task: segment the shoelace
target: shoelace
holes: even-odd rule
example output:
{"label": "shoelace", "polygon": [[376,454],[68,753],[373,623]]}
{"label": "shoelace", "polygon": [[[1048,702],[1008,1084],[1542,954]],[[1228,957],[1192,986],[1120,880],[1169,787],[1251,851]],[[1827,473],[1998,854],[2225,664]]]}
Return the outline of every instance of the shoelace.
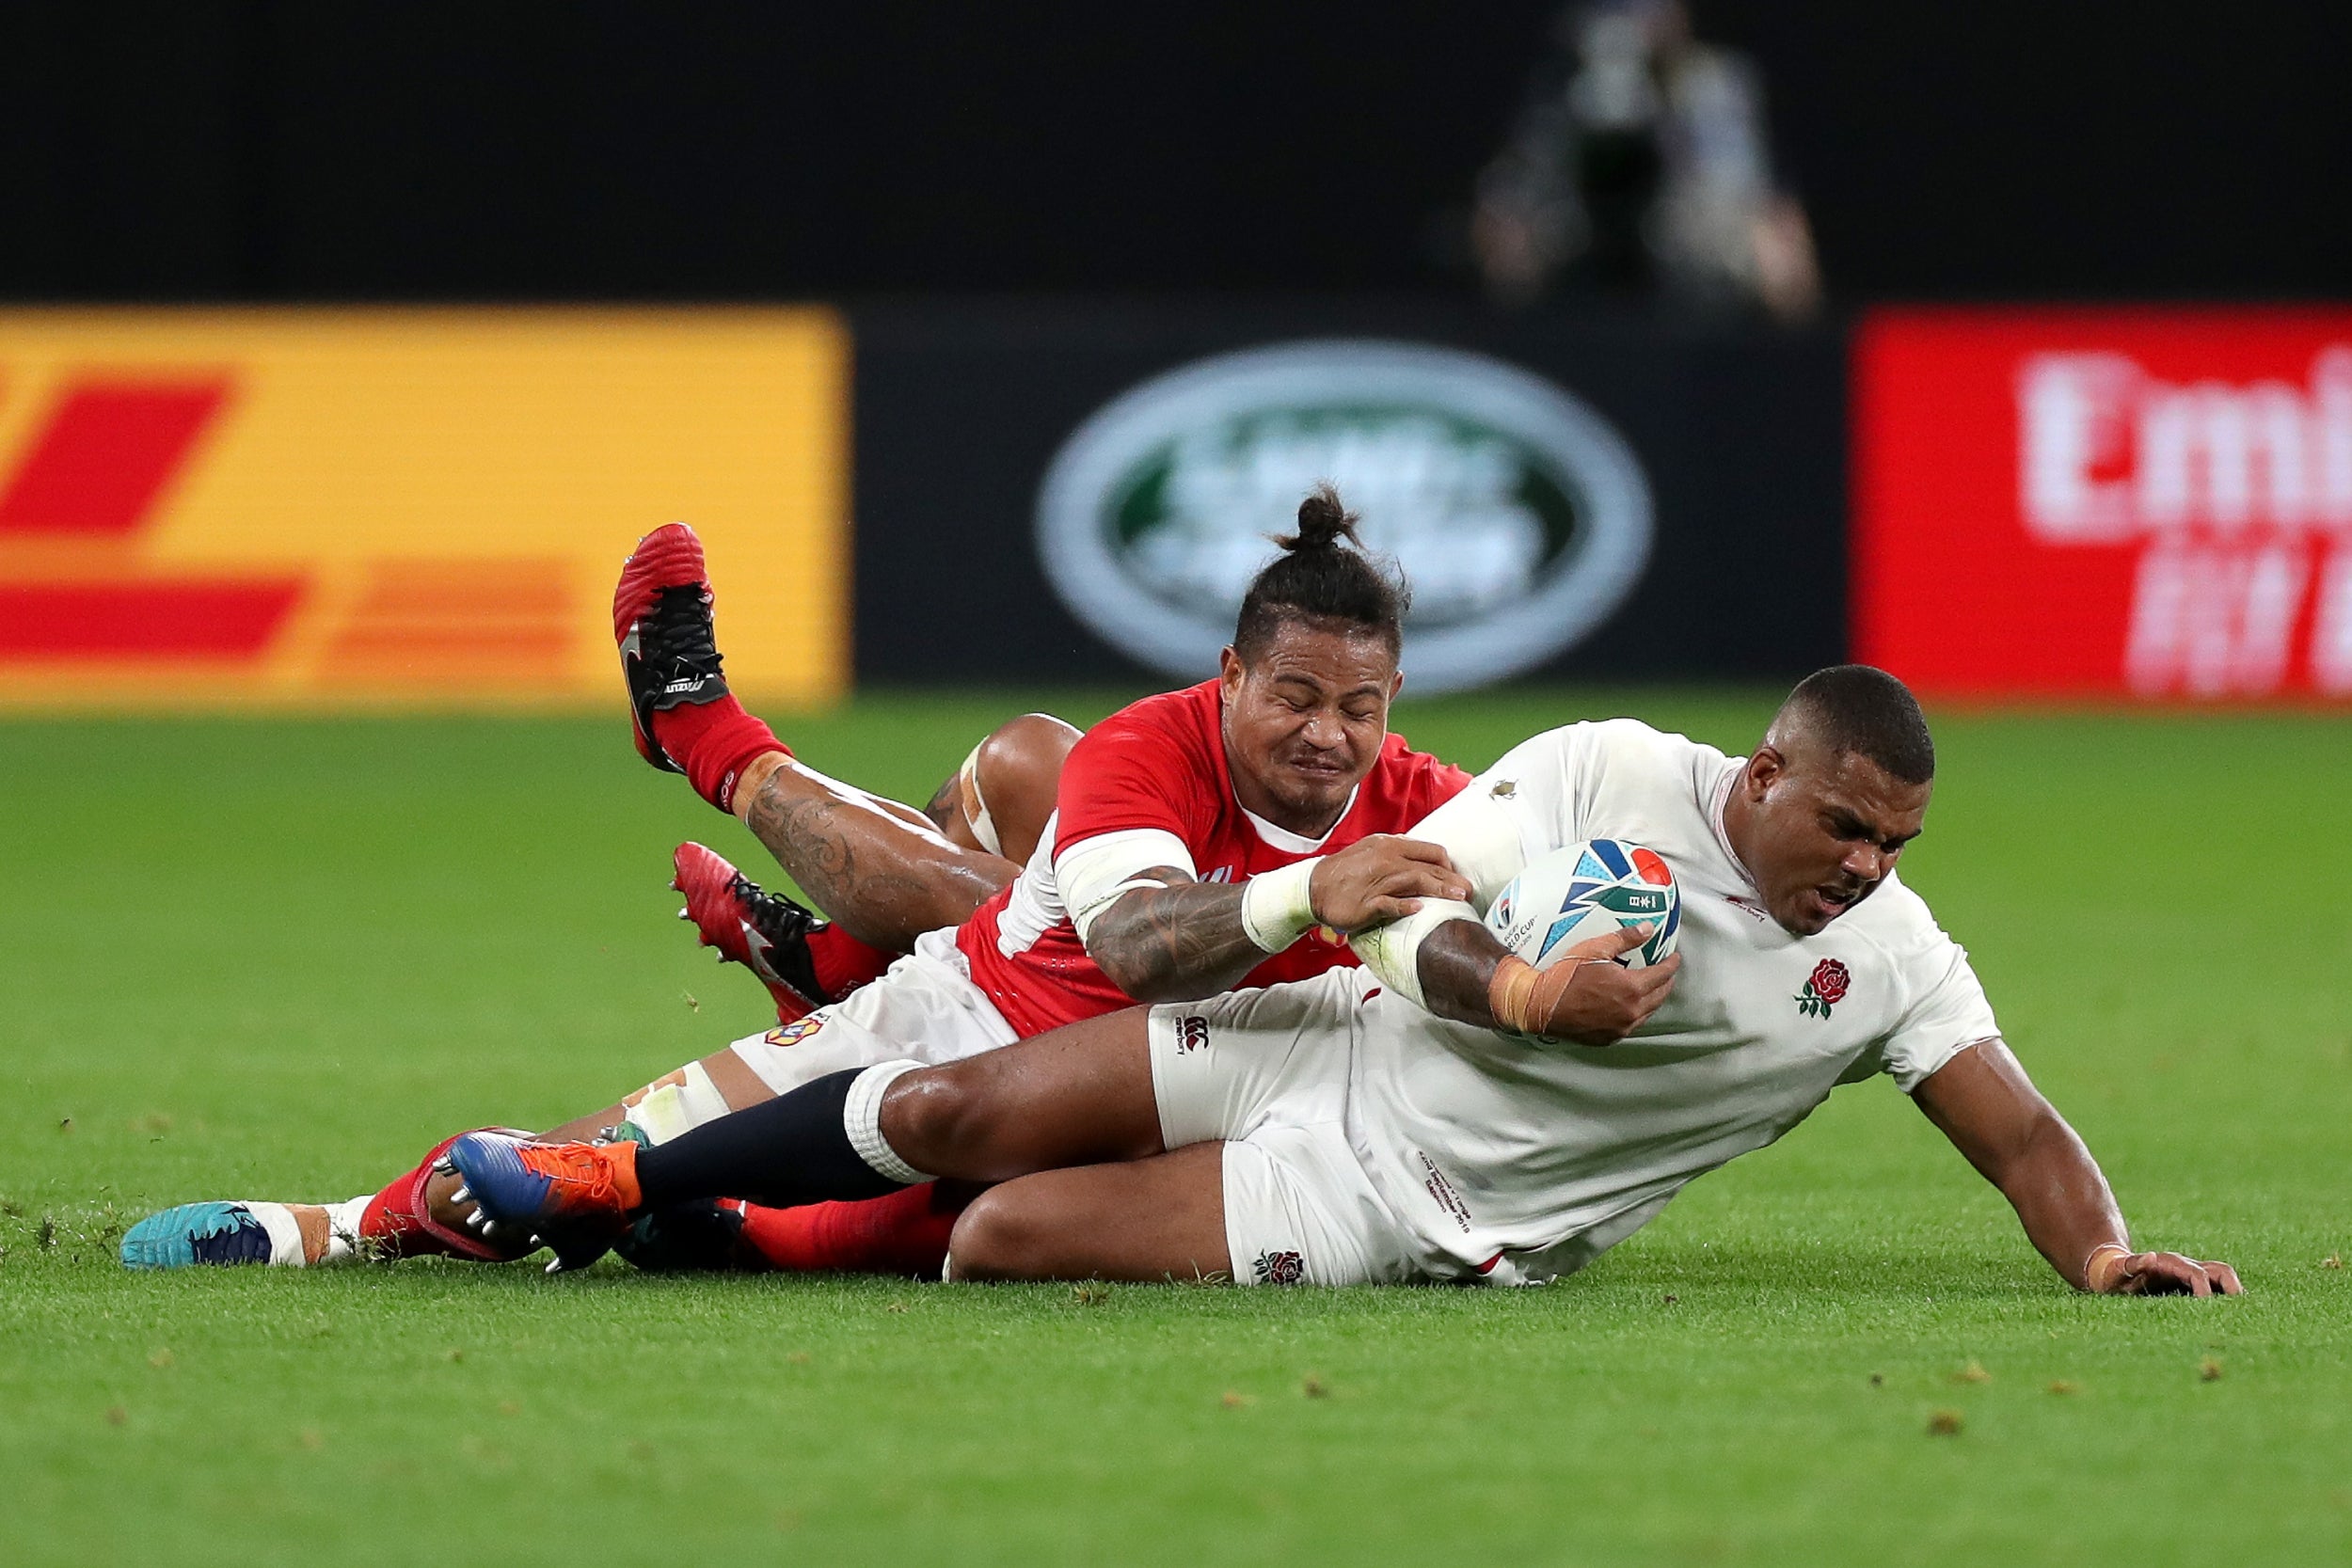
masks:
{"label": "shoelace", "polygon": [[566,1144],[563,1145],[525,1147],[519,1153],[524,1165],[551,1181],[565,1207],[582,1205],[604,1210],[620,1209],[619,1193],[612,1172],[612,1163],[598,1145]]}
{"label": "shoelace", "polygon": [[672,661],[698,674],[713,675],[722,669],[708,610],[710,597],[707,585],[698,582],[674,585],[657,591],[651,615],[646,617],[640,642],[646,657]]}
{"label": "shoelace", "polygon": [[748,911],[753,927],[771,942],[786,941],[812,933],[826,924],[797,903],[760,888],[739,871],[727,883],[728,894]]}

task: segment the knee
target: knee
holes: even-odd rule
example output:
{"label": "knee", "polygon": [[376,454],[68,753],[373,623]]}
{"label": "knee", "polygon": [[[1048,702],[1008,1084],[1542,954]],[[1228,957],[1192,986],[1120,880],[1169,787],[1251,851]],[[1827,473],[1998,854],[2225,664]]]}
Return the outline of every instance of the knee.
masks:
{"label": "knee", "polygon": [[910,1165],[933,1177],[967,1176],[982,1152],[978,1146],[986,1129],[980,1096],[953,1069],[931,1069],[900,1076],[885,1092],[881,1111],[880,1129],[892,1149]]}
{"label": "knee", "polygon": [[976,1281],[1015,1280],[1047,1277],[1046,1230],[1019,1197],[1001,1185],[984,1192],[964,1210],[951,1231],[948,1251],[952,1279]]}
{"label": "knee", "polygon": [[1069,752],[1083,733],[1060,719],[1039,712],[1015,717],[991,733],[979,745],[976,770],[982,787],[990,793],[1040,785],[1051,789]]}

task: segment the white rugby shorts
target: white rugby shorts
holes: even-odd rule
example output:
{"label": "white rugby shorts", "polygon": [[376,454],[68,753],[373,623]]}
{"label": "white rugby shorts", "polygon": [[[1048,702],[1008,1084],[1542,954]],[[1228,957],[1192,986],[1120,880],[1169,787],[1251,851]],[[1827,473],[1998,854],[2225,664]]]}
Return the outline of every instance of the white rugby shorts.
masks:
{"label": "white rugby shorts", "polygon": [[913,953],[897,960],[886,973],[839,1003],[818,1009],[800,1021],[735,1041],[730,1049],[778,1096],[829,1073],[900,1059],[936,1065],[956,1061],[1012,1043],[1019,1037],[981,990],[969,978],[967,962],[954,942],[954,931],[942,929],[920,937]]}
{"label": "white rugby shorts", "polygon": [[1152,1008],[1148,1024],[1149,1053],[1164,1141],[1168,1148],[1222,1139],[1225,1228],[1236,1283],[1342,1285],[1403,1282],[1425,1277],[1406,1244],[1406,1233],[1376,1194],[1349,1144],[1344,1126],[1357,1009],[1376,982],[1360,968],[1336,968],[1314,979]]}

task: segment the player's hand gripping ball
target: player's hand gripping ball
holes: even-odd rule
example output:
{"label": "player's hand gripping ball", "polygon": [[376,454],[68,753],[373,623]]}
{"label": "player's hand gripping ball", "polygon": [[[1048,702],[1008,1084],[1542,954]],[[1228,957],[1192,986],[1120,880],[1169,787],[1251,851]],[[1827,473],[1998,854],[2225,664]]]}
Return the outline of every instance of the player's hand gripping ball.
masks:
{"label": "player's hand gripping ball", "polygon": [[1654,927],[1649,939],[1616,960],[1629,968],[1644,968],[1661,962],[1676,950],[1680,911],[1679,891],[1670,869],[1655,851],[1624,841],[1597,838],[1546,853],[1527,865],[1502,891],[1486,912],[1486,926],[1514,953],[1541,969],[1581,942],[1644,924]]}

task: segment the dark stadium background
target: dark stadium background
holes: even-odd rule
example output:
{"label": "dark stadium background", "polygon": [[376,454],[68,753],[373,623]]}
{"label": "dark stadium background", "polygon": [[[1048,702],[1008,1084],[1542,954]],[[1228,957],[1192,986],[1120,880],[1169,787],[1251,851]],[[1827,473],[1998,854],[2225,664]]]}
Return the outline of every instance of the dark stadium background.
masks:
{"label": "dark stadium background", "polygon": [[[1061,608],[1028,545],[1039,474],[1072,427],[1127,386],[1205,355],[1282,338],[1351,333],[1436,341],[1503,356],[1576,389],[1639,450],[1660,509],[1652,567],[1598,631],[1539,668],[1550,677],[1783,678],[1850,652],[1845,355],[1851,325],[1880,301],[2279,301],[2340,297],[2352,272],[2352,205],[2332,198],[2352,152],[2352,99],[2336,80],[2352,31],[2340,8],[2282,4],[1905,8],[1699,0],[1698,36],[1746,51],[1760,70],[1779,171],[1810,214],[1828,309],[1798,329],[1690,322],[1654,306],[1567,298],[1504,312],[1479,298],[1460,236],[1473,181],[1510,128],[1547,45],[1556,3],[1213,5],[1137,14],[1061,1],[1016,8],[552,5],[319,8],[256,4],[14,8],[0,15],[0,296],[16,303],[628,303],[830,301],[853,324],[854,674],[864,681],[1153,679]],[[935,635],[978,595],[1025,610],[946,664]]]}
{"label": "dark stadium background", "polygon": [[[1140,12],[1063,0],[1016,7],[248,4],[18,6],[0,16],[0,295],[20,300],[756,299],[942,291],[1447,291],[1460,287],[1431,260],[1427,230],[1502,136],[1556,6],[1549,0],[1460,4],[1210,3]],[[2235,5],[1990,2],[1962,8],[1697,0],[1700,36],[1748,50],[1763,68],[1776,145],[1812,214],[1833,298],[2338,297],[2352,276],[2352,205],[2336,198],[2352,144],[2352,97],[2341,86],[2352,31],[2343,8],[2263,1]]]}

